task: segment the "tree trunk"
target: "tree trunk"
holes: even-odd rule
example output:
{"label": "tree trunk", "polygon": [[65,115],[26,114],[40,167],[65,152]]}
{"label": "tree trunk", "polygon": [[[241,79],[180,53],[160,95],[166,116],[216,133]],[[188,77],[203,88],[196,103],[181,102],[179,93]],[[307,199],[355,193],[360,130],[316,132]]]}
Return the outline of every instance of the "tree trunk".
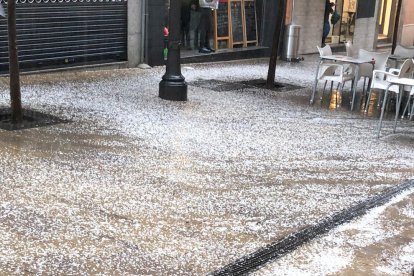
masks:
{"label": "tree trunk", "polygon": [[16,1],[12,0],[12,1],[9,0],[7,6],[8,4],[8,28],[9,50],[9,63],[10,85],[11,113],[11,120],[13,124],[17,124],[23,122],[23,114],[21,100],[20,82],[19,75],[19,71],[18,52],[17,47],[16,24]]}
{"label": "tree trunk", "polygon": [[275,83],[275,76],[276,72],[277,58],[279,50],[280,39],[281,33],[283,27],[285,12],[285,0],[278,0],[278,14],[277,16],[275,29],[273,39],[271,54],[269,63],[268,74],[266,83],[266,87],[271,88],[273,88]]}

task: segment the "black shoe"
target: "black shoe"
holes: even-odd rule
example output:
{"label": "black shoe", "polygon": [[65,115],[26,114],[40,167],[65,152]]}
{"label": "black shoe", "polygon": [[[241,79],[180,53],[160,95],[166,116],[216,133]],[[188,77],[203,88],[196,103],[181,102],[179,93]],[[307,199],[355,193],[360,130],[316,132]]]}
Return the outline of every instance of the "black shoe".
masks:
{"label": "black shoe", "polygon": [[212,52],[208,49],[204,47],[199,49],[199,53],[210,53]]}
{"label": "black shoe", "polygon": [[209,47],[205,47],[211,52],[214,53],[216,50]]}

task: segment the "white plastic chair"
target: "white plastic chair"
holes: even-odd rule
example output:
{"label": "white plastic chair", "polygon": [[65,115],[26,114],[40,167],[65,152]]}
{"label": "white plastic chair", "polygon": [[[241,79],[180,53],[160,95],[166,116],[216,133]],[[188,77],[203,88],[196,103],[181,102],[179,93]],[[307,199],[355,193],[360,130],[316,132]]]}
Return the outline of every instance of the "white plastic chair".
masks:
{"label": "white plastic chair", "polygon": [[[414,86],[412,86],[407,102],[407,103],[404,109],[402,116],[403,119],[406,113],[408,109],[409,110],[411,104],[411,108],[411,109],[408,114],[409,118],[409,120],[412,120],[413,116],[414,118]],[[412,99],[413,101],[412,103],[411,103]]]}
{"label": "white plastic chair", "polygon": [[[412,59],[408,59],[404,61],[404,62],[401,68],[395,71],[391,69],[390,72],[383,70],[374,70],[367,101],[365,107],[365,111],[367,113],[373,89],[377,89],[390,91],[398,94],[400,88],[396,85],[389,87],[389,79],[398,78],[410,78],[414,69],[414,64]],[[384,101],[386,96],[384,95]]]}
{"label": "white plastic chair", "polygon": [[[397,45],[394,51],[394,55],[406,58],[414,58],[414,47],[409,48],[399,45]],[[401,65],[401,61],[394,60],[390,60],[388,61],[389,65],[388,67],[397,68]]]}
{"label": "white plastic chair", "polygon": [[374,60],[375,62],[373,67],[372,64],[368,64],[366,63],[359,65],[359,75],[357,79],[364,78],[363,93],[365,95],[365,91],[366,79],[369,78],[368,87],[370,86],[373,74],[373,70],[387,71],[386,70],[386,66],[390,52],[377,52],[367,51],[363,49],[360,49],[358,53],[358,57],[361,59],[365,59]]}
{"label": "white plastic chair", "polygon": [[[320,99],[322,100],[325,92],[328,81],[332,82],[331,83],[331,93],[332,91],[333,83],[336,82],[338,83],[337,90],[341,86],[340,94],[342,92],[344,84],[348,81],[352,81],[352,86],[354,81],[354,69],[349,73],[346,72],[346,68],[350,66],[346,64],[323,61],[320,66],[318,74],[317,81],[325,81],[324,87],[322,95]],[[332,51],[329,45],[322,48],[317,46],[320,56],[328,56],[332,55]],[[315,88],[312,95],[311,101],[313,100],[316,92]]]}
{"label": "white plastic chair", "polygon": [[[413,79],[410,79],[414,70],[414,59],[407,59],[403,64],[398,73],[398,75],[395,75],[389,72],[377,70],[374,70],[372,83],[369,94],[365,111],[367,110],[369,103],[372,91],[372,89],[380,89],[385,90],[384,96],[378,128],[377,133],[377,137],[381,136],[380,135],[381,128],[384,114],[387,103],[388,95],[389,92],[393,92],[397,95],[396,106],[396,111],[394,123],[393,132],[395,133],[396,126],[401,104],[402,96],[402,92],[404,88],[404,84],[408,84],[405,80],[411,81]],[[397,82],[393,83],[395,81],[399,81],[400,83]]]}
{"label": "white plastic chair", "polygon": [[414,58],[414,48],[409,48],[399,45],[397,45],[394,51],[394,55],[397,55],[403,57],[407,57]]}
{"label": "white plastic chair", "polygon": [[[410,91],[412,91],[412,87],[414,87],[414,79],[410,78],[395,78],[389,80],[390,82],[385,92],[383,105],[382,107],[380,119],[378,127],[377,137],[379,138],[381,129],[383,116],[386,105],[387,95],[390,87],[395,86],[399,87],[399,93],[397,93],[396,102],[396,112],[395,116],[393,129],[393,133],[395,133],[396,129],[397,121],[402,100],[404,86],[410,86]],[[413,67],[414,69],[414,60],[412,60]],[[404,109],[403,116],[404,116],[405,111]]]}

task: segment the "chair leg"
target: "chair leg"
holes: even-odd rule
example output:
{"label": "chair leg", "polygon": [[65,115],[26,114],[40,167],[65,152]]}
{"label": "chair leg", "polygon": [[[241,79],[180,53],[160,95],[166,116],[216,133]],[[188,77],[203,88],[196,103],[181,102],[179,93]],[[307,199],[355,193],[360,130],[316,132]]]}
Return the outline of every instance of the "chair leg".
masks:
{"label": "chair leg", "polygon": [[325,81],[324,86],[321,97],[320,96],[321,104],[322,102],[326,88],[327,84],[328,81]]}
{"label": "chair leg", "polygon": [[372,92],[372,90],[373,89],[369,88],[368,93],[368,97],[365,104],[364,113],[367,113],[368,111],[370,101]]}
{"label": "chair leg", "polygon": [[353,110],[355,99],[356,93],[356,89],[354,89],[355,81],[356,80],[352,80],[351,87],[352,96],[351,100],[350,104],[351,102],[351,113]]}
{"label": "chair leg", "polygon": [[[339,82],[338,85],[339,90],[337,92],[337,96],[335,97],[338,97],[338,94],[342,97],[344,87],[344,83],[340,84]],[[338,104],[338,100],[336,100],[336,106],[339,107],[341,106]]]}
{"label": "chair leg", "polygon": [[395,96],[397,96],[396,105],[396,112],[395,116],[393,129],[393,133],[395,133],[396,129],[397,122],[399,114],[401,104],[403,93],[403,87],[401,88],[400,86],[399,93]]}
{"label": "chair leg", "polygon": [[[401,119],[403,119],[407,111],[409,112],[411,104],[410,101],[411,103],[411,94],[410,96],[409,94],[408,99],[402,114]],[[410,113],[407,115],[410,116]]]}
{"label": "chair leg", "polygon": [[371,86],[372,80],[372,78],[369,78],[368,85],[367,86],[367,90],[369,90]]}
{"label": "chair leg", "polygon": [[383,117],[386,106],[388,93],[389,88],[388,86],[385,92],[384,98],[382,106],[380,118],[377,131],[377,138],[381,137],[380,136],[380,132],[381,130]]}
{"label": "chair leg", "polygon": [[313,104],[314,102],[314,100],[317,88],[318,83],[318,79],[316,77],[315,81],[311,97],[310,102],[310,104]]}
{"label": "chair leg", "polygon": [[365,88],[366,82],[366,78],[368,77],[364,77],[363,89],[362,93],[364,93],[361,95],[365,95],[366,89]]}
{"label": "chair leg", "polygon": [[411,107],[411,110],[409,119],[412,120],[412,119],[414,115],[414,99]]}
{"label": "chair leg", "polygon": [[382,102],[381,101],[381,97],[382,99],[381,94],[381,90],[378,90],[378,98],[377,96],[378,100],[377,107],[380,107]]}

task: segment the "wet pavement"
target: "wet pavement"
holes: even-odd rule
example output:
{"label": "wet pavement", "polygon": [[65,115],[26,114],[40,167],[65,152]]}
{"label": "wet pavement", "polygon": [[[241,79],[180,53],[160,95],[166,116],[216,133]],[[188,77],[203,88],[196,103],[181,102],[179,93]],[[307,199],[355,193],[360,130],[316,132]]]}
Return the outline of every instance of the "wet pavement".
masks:
{"label": "wet pavement", "polygon": [[404,275],[411,276],[414,271],[414,190],[402,193],[402,194],[383,206],[374,209],[364,216],[341,226],[327,234],[299,248],[293,252],[263,267],[253,274],[257,276],[262,275],[389,275]]}
{"label": "wet pavement", "polygon": [[[266,77],[268,60],[244,61],[183,66],[183,74],[189,83],[189,102],[168,102],[158,98],[158,84],[164,71],[162,67],[145,70],[135,69],[22,76],[22,97],[25,107],[62,118],[70,123],[11,132],[0,130],[0,163],[2,168],[0,194],[0,274],[53,274],[60,270],[63,274],[148,275],[202,275],[213,271],[284,236],[395,185],[414,176],[414,123],[406,120],[398,124],[396,135],[392,133],[392,113],[385,122],[381,138],[377,140],[373,132],[378,122],[376,108],[366,117],[360,111],[349,112],[347,94],[309,106],[309,100],[317,58],[310,55],[300,64],[279,63],[276,80],[304,87],[299,89],[281,92],[250,87],[242,89],[218,91],[196,86],[196,81],[217,80],[228,82],[240,82]],[[7,79],[1,78],[0,106],[8,106]],[[414,239],[410,229],[402,232],[409,251]],[[398,218],[406,222],[413,218],[398,214]],[[352,273],[345,264],[338,271]],[[344,261],[354,268],[352,257]],[[412,200],[405,209],[412,210]]]}

